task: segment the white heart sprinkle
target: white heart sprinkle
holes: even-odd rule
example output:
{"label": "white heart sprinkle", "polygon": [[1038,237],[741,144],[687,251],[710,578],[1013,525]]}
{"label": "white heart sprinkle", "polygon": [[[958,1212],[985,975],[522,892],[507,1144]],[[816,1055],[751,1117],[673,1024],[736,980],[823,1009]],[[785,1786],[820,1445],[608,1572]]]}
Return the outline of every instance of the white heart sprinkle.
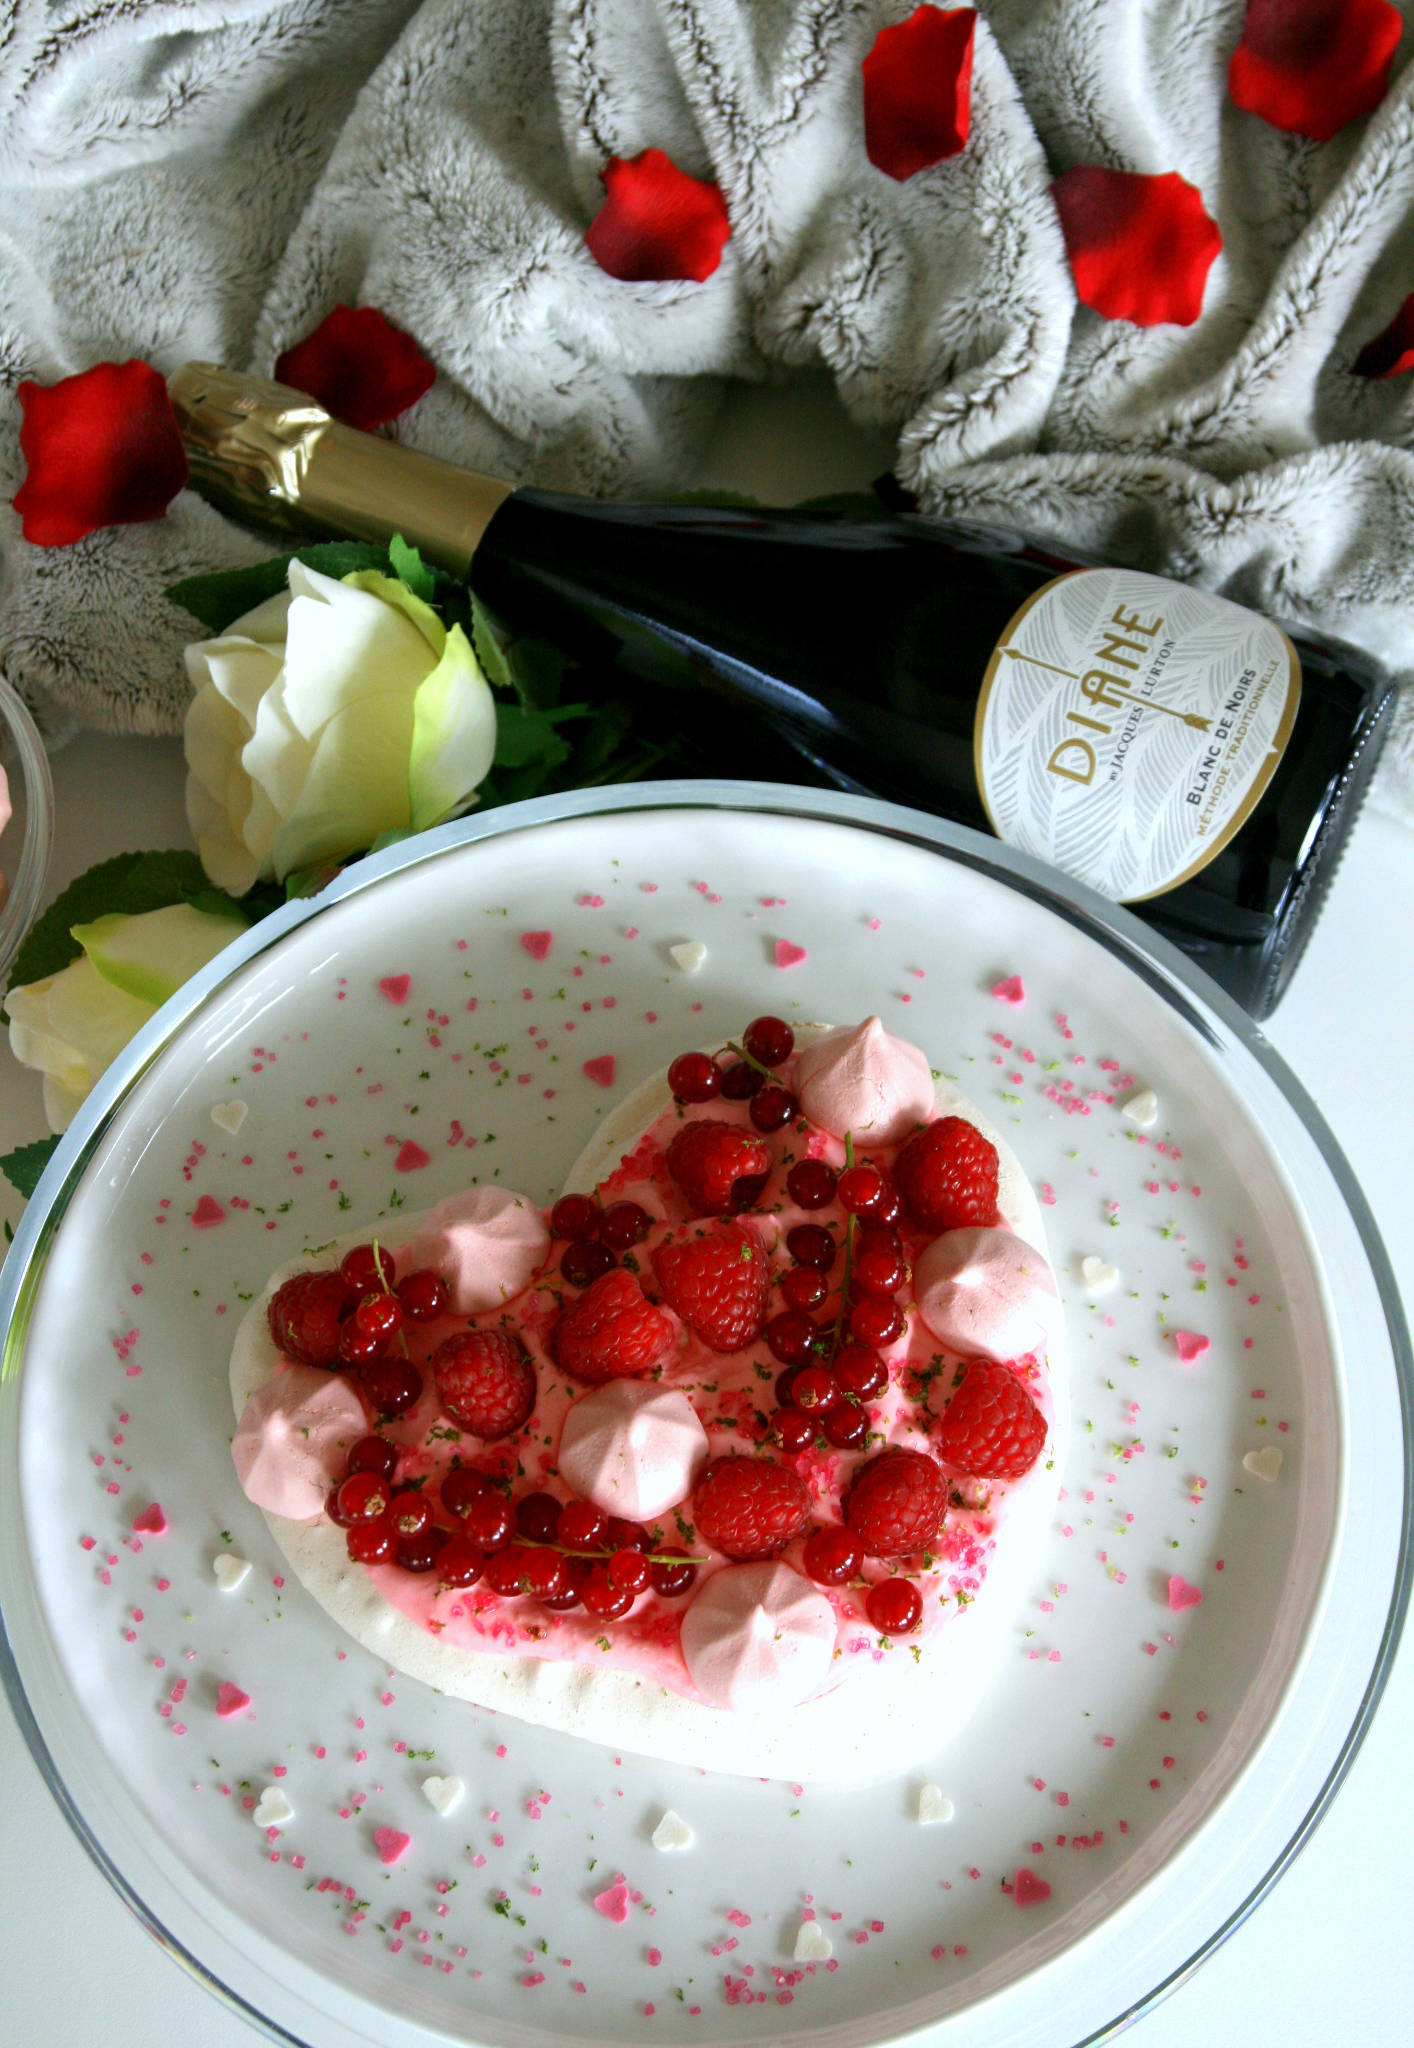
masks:
{"label": "white heart sprinkle", "polygon": [[240,1099],[233,1099],[228,1102],[214,1104],[210,1111],[211,1121],[228,1134],[234,1136],[240,1129],[248,1115],[248,1104]]}
{"label": "white heart sprinkle", "polygon": [[1087,1291],[1097,1294],[1109,1291],[1118,1282],[1119,1272],[1116,1266],[1095,1255],[1087,1255],[1082,1258],[1080,1267],[1082,1280]]}
{"label": "white heart sprinkle", "polygon": [[683,973],[696,973],[707,959],[707,949],[704,943],[694,941],[675,944],[668,948],[670,956]]}
{"label": "white heart sprinkle", "polygon": [[455,1776],[434,1776],[428,1777],[421,1782],[421,1790],[434,1809],[443,1816],[449,1814],[461,1801],[466,1789],[463,1781]]}
{"label": "white heart sprinkle", "polygon": [[1269,1483],[1276,1482],[1284,1462],[1284,1454],[1278,1446],[1268,1445],[1257,1450],[1246,1453],[1242,1459],[1243,1469]]}
{"label": "white heart sprinkle", "polygon": [[918,1820],[920,1824],[946,1823],[953,1819],[955,1812],[954,1803],[943,1794],[938,1785],[926,1784],[920,1788],[918,1806]]}
{"label": "white heart sprinkle", "polygon": [[253,1823],[262,1828],[283,1826],[294,1818],[294,1810],[282,1789],[276,1786],[267,1786],[252,1814]]}
{"label": "white heart sprinkle", "polygon": [[664,1812],[651,1838],[653,1846],[660,1851],[683,1849],[690,1847],[695,1838],[692,1827],[671,1808]]}
{"label": "white heart sprinkle", "polygon": [[234,1553],[221,1553],[213,1559],[212,1566],[213,1574],[220,1589],[228,1593],[236,1591],[252,1570],[251,1561]]}
{"label": "white heart sprinkle", "polygon": [[814,1920],[806,1920],[801,1923],[794,1946],[793,1959],[797,1962],[822,1962],[828,1960],[833,1952],[831,1941],[819,1922]]}
{"label": "white heart sprinkle", "polygon": [[1144,1089],[1134,1095],[1121,1105],[1121,1113],[1128,1119],[1141,1127],[1148,1128],[1156,1122],[1159,1108],[1157,1096],[1152,1089]]}

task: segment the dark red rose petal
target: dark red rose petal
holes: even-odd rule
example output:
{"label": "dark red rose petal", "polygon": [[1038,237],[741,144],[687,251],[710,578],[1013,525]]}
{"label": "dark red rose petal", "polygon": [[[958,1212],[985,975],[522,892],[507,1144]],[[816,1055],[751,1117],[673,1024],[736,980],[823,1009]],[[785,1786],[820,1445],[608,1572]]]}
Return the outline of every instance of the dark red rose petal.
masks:
{"label": "dark red rose petal", "polygon": [[723,196],[715,183],[699,180],[679,169],[664,152],[650,147],[631,159],[611,158],[602,173],[607,199],[586,232],[585,240],[598,265],[608,274],[623,281],[704,280],[718,268],[730,228]]}
{"label": "dark red rose petal", "polygon": [[970,133],[970,101],[976,10],[968,8],[945,11],[922,4],[906,21],[880,31],[862,66],[864,94],[864,135],[867,158],[880,170],[899,182],[963,149]]}
{"label": "dark red rose petal", "polygon": [[1221,232],[1205,210],[1200,192],[1175,172],[1152,176],[1086,165],[1063,174],[1052,187],[1080,300],[1110,319],[1125,319],[1138,325],[1193,324],[1201,311],[1208,270],[1222,246]]}
{"label": "dark red rose petal", "polygon": [[376,308],[337,305],[306,339],[282,353],[275,366],[276,379],[314,397],[333,417],[350,426],[369,431],[399,416],[427,391],[435,381],[435,368],[410,336],[392,324]]}
{"label": "dark red rose petal", "polygon": [[1403,303],[1386,329],[1367,343],[1355,360],[1353,369],[1356,374],[1371,378],[1390,378],[1404,374],[1414,368],[1414,294],[1410,294]]}
{"label": "dark red rose petal", "polygon": [[19,439],[28,472],[12,503],[21,516],[23,537],[38,546],[68,546],[100,527],[159,519],[187,479],[188,465],[163,377],[147,363],[135,359],[122,364],[102,363],[48,387],[24,380],[17,389],[23,416]]}
{"label": "dark red rose petal", "polygon": [[1394,53],[1402,33],[1402,17],[1389,0],[1247,0],[1242,38],[1229,63],[1228,92],[1235,104],[1279,129],[1323,141],[1378,105],[1387,89]]}

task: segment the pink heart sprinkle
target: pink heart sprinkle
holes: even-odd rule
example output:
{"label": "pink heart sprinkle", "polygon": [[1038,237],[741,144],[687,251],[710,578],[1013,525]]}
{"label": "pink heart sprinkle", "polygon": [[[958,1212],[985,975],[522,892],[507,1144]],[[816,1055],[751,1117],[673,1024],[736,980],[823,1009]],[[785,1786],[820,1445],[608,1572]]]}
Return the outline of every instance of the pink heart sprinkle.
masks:
{"label": "pink heart sprinkle", "polygon": [[1028,1867],[1021,1867],[1016,1874],[1013,1895],[1015,1904],[1023,1907],[1043,1902],[1051,1897],[1051,1887],[1049,1882],[1039,1877]]}
{"label": "pink heart sprinkle", "polygon": [[154,1502],[139,1512],[134,1518],[133,1527],[135,1531],[143,1534],[158,1535],[165,1533],[168,1527],[167,1519],[161,1506]]}
{"label": "pink heart sprinkle", "polygon": [[1168,1604],[1171,1611],[1177,1612],[1200,1603],[1204,1596],[1199,1588],[1187,1582],[1180,1576],[1170,1576],[1168,1583]]}
{"label": "pink heart sprinkle", "polygon": [[397,1153],[394,1164],[396,1172],[405,1173],[427,1167],[430,1163],[430,1154],[417,1142],[410,1139],[404,1142]]}
{"label": "pink heart sprinkle", "polygon": [[521,934],[520,943],[529,955],[537,960],[544,960],[550,953],[554,936],[548,929],[540,931],[528,931]]}
{"label": "pink heart sprinkle", "polygon": [[616,1058],[612,1054],[594,1058],[584,1062],[582,1070],[587,1078],[599,1085],[609,1088],[614,1083],[616,1071]]}
{"label": "pink heart sprinkle", "polygon": [[631,1895],[628,1885],[621,1879],[611,1887],[597,1895],[593,1901],[594,1908],[604,1916],[620,1924],[629,1920]]}
{"label": "pink heart sprinkle", "polygon": [[226,1211],[212,1196],[204,1194],[199,1199],[191,1215],[190,1220],[194,1228],[208,1228],[219,1224],[225,1220]]}
{"label": "pink heart sprinkle", "polygon": [[773,952],[775,965],[781,969],[789,968],[806,960],[808,956],[806,948],[788,940],[780,939],[775,942]]}
{"label": "pink heart sprinkle", "polygon": [[1210,1350],[1210,1340],[1204,1335],[1189,1330],[1177,1329],[1172,1333],[1174,1344],[1179,1356],[1184,1362],[1192,1362]]}
{"label": "pink heart sprinkle", "polygon": [[401,1004],[407,1000],[412,986],[412,977],[408,974],[383,977],[378,984],[379,989],[392,1003]]}
{"label": "pink heart sprinkle", "polygon": [[241,1712],[251,1705],[250,1696],[238,1685],[230,1681],[222,1681],[218,1687],[217,1710],[219,1717],[229,1717]]}
{"label": "pink heart sprinkle", "polygon": [[1016,974],[998,981],[993,986],[991,992],[994,998],[1012,1005],[1018,1005],[1025,1000],[1025,990],[1021,977]]}
{"label": "pink heart sprinkle", "polygon": [[407,1833],[385,1826],[375,1829],[374,1840],[381,1862],[387,1867],[398,1862],[411,1845],[411,1837]]}

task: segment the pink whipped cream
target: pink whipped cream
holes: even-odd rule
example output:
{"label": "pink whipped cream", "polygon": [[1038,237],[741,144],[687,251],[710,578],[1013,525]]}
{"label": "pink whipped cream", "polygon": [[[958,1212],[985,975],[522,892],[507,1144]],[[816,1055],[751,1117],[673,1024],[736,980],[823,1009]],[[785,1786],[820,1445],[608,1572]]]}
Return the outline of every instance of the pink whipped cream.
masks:
{"label": "pink whipped cream", "polygon": [[447,1285],[450,1309],[458,1315],[469,1316],[498,1308],[522,1292],[544,1262],[550,1247],[550,1236],[539,1210],[525,1196],[492,1184],[479,1184],[444,1199],[430,1213],[415,1236],[393,1254],[399,1272],[428,1268],[438,1273]]}
{"label": "pink whipped cream", "polygon": [[368,1429],[363,1400],[347,1380],[326,1370],[290,1365],[261,1387],[246,1403],[233,1438],[232,1455],[241,1486],[249,1498],[265,1511],[297,1521],[308,1520],[322,1512],[329,1490],[345,1473],[350,1446]]}
{"label": "pink whipped cream", "polygon": [[966,1356],[980,1356],[997,1361],[1014,1360],[1044,1352],[1059,1330],[1061,1310],[1055,1281],[1045,1257],[1009,1229],[964,1228],[943,1233],[926,1245],[917,1262],[914,1282],[920,1317],[939,1342]]}
{"label": "pink whipped cream", "polygon": [[682,1622],[682,1651],[696,1690],[712,1705],[734,1712],[751,1712],[797,1705],[824,1689],[830,1676],[837,1631],[836,1616],[828,1599],[797,1571],[779,1561],[729,1565],[716,1574],[693,1601]]}
{"label": "pink whipped cream", "polygon": [[935,1095],[934,1077],[924,1052],[889,1032],[875,1015],[857,1026],[840,1028],[823,1034],[797,1054],[794,1087],[809,1120],[842,1141],[848,1132],[869,1147],[897,1144],[934,1113]]}
{"label": "pink whipped cream", "polygon": [[572,1404],[564,1419],[558,1453],[559,1475],[570,1489],[607,1513],[638,1521],[653,1521],[686,1500],[709,1453],[708,1437],[689,1398],[679,1390],[651,1382],[620,1379],[587,1392]]}

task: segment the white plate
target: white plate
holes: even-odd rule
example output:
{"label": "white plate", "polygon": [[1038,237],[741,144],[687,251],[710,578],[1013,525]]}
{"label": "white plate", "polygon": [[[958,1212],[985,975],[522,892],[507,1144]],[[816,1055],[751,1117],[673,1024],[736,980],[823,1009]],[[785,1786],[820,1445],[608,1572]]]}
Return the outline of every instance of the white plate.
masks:
{"label": "white plate", "polygon": [[[457,2042],[878,2041],[935,2022],[949,2048],[1089,2040],[1183,1975],[1283,1866],[1331,1792],[1377,1696],[1406,1583],[1404,1338],[1380,1248],[1347,1173],[1309,1105],[1246,1020],[1138,925],[992,843],[883,804],[754,785],[668,785],[523,805],[358,865],[319,905],[293,907],[230,952],[157,1019],[87,1107],[38,1192],[6,1269],[0,1577],[16,1707],[59,1799],[108,1873],[169,1944],[273,2032],[317,2048]],[[1066,1500],[999,1669],[962,1737],[922,1771],[850,1790],[731,1780],[601,1750],[440,1699],[348,1642],[293,1583],[232,1476],[224,1368],[233,1323],[271,1265],[358,1222],[492,1174],[544,1200],[608,1104],[683,1046],[724,1037],[760,1010],[851,1020],[873,1009],[928,1051],[1004,1127],[1044,1197],[1076,1355]],[[696,1830],[692,1848],[665,1855],[648,1838],[667,1806]],[[267,1785],[284,1791],[295,1817],[268,1837],[249,1813]],[[807,1908],[830,1937],[829,1964],[791,1960]],[[462,1804],[442,1818],[419,1790],[429,1774],[465,1780]],[[925,1777],[955,1803],[950,1824],[917,1824]],[[254,1563],[236,1593],[217,1588],[212,1561],[230,1550]],[[1089,1295],[1078,1276],[1087,1253],[1118,1269],[1112,1292]],[[622,1873],[635,1897],[623,1922],[593,1905]],[[1160,1108],[1145,1131],[1119,1105],[1147,1086]],[[1275,1481],[1244,1469],[1245,1454],[1278,1448]],[[686,939],[709,949],[693,976],[668,951]],[[251,1696],[247,1711],[217,1714],[221,1680]],[[380,1860],[382,1829],[412,1838],[395,1865]],[[248,1113],[233,1135],[211,1113],[238,1100]],[[1050,1895],[1017,1904],[1022,1868]],[[166,1533],[133,1528],[156,1500]]]}

